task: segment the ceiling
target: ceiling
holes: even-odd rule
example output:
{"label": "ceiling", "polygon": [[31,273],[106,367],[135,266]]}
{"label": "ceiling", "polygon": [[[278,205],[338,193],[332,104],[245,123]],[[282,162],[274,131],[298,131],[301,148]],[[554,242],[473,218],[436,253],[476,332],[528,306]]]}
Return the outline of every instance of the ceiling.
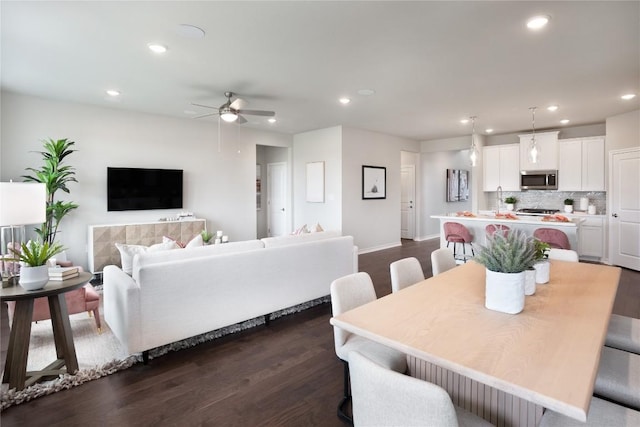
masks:
{"label": "ceiling", "polygon": [[[470,126],[459,123],[462,118],[477,115],[476,129],[482,133],[489,126],[497,134],[531,130],[530,106],[537,106],[536,129],[558,128],[560,118],[571,119],[569,126],[604,122],[605,118],[640,108],[640,97],[622,102],[620,95],[631,92],[640,95],[640,2],[586,1],[558,2],[480,2],[318,1],[314,2],[114,1],[1,1],[1,89],[66,101],[186,118],[209,112],[190,103],[218,106],[225,102],[224,91],[233,91],[250,104],[246,108],[275,110],[277,122],[269,125],[264,117],[248,116],[244,126],[292,134],[340,125],[370,130],[422,141],[470,134]],[[536,32],[526,29],[526,19],[539,13],[552,16],[547,28]],[[206,31],[203,38],[192,38],[178,31],[180,23],[196,26]],[[164,55],[153,54],[146,46],[153,41],[169,47]],[[106,89],[117,89],[122,94],[114,99],[104,94]],[[348,106],[337,103],[340,96],[352,98]],[[374,89],[375,95],[358,95],[360,89]],[[552,103],[561,107],[553,114],[545,109]],[[218,120],[214,117],[192,120]]]}

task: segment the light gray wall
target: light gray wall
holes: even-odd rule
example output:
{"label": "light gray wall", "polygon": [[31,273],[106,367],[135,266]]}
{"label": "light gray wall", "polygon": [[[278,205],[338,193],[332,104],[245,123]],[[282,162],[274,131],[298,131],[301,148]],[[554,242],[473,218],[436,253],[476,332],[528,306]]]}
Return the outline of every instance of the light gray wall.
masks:
{"label": "light gray wall", "polygon": [[212,120],[180,119],[49,100],[11,93],[3,92],[1,101],[2,117],[0,136],[0,178],[3,182],[11,179],[20,180],[27,167],[39,167],[42,163],[40,155],[32,152],[41,150],[41,140],[48,138],[69,138],[75,141],[77,152],[69,157],[69,163],[76,168],[79,183],[70,185],[71,196],[60,198],[75,201],[80,207],[62,222],[59,240],[67,247],[70,259],[80,265],[87,266],[87,225],[153,221],[161,217],[175,216],[180,210],[167,210],[106,212],[106,166],[175,168],[184,170],[184,209],[208,220],[208,229],[222,229],[232,240],[243,240],[256,238],[255,180],[256,144],[291,147],[292,136],[227,125],[222,130],[222,145],[219,153],[217,141],[217,123]]}
{"label": "light gray wall", "polygon": [[[294,212],[294,230],[305,224],[310,227],[318,222],[324,230],[342,230],[342,153],[342,127],[333,127],[299,134],[293,136],[294,151],[293,186]],[[324,183],[325,187],[324,198],[324,203],[306,202],[306,167],[307,163],[323,161],[325,174]]]}
{"label": "light gray wall", "polygon": [[[606,134],[606,127],[605,123],[597,123],[588,125],[574,126],[546,129],[537,129],[536,132],[540,132],[559,131],[558,139],[563,139],[596,136],[601,136]],[[485,136],[485,145],[492,145],[513,144],[521,142],[518,135],[525,133],[531,133],[530,129],[514,133],[495,135],[491,135]]]}
{"label": "light gray wall", "polygon": [[607,118],[606,123],[606,134],[605,149],[607,153],[613,150],[636,147],[640,146],[640,110],[636,110],[631,112]]}

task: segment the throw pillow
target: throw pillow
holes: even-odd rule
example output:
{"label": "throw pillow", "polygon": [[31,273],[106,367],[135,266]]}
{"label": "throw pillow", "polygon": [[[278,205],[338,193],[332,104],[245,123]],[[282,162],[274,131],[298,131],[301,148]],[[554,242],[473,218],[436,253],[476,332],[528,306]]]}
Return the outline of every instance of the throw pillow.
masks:
{"label": "throw pillow", "polygon": [[185,245],[185,248],[189,248],[200,247],[204,245],[203,239],[201,234],[198,234]]}
{"label": "throw pillow", "polygon": [[185,247],[185,243],[177,241],[169,237],[165,236],[163,236],[163,242],[161,243],[174,242],[179,248],[183,248]]}
{"label": "throw pillow", "polygon": [[129,245],[125,244],[115,243],[116,247],[120,253],[121,259],[121,267],[124,272],[131,275],[132,271],[133,263],[133,258],[136,254],[145,253],[148,247],[141,245]]}
{"label": "throw pillow", "polygon": [[324,231],[324,230],[319,223],[317,223],[311,228],[310,232],[312,233],[316,232],[320,232]]}
{"label": "throw pillow", "polygon": [[307,233],[309,233],[309,231],[306,224],[303,225],[290,234],[295,235],[299,235]]}

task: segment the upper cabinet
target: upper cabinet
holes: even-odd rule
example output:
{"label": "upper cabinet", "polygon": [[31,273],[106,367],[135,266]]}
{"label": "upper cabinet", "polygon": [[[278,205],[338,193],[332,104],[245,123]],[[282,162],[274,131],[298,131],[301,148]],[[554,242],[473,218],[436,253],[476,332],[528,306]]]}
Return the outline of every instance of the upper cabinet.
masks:
{"label": "upper cabinet", "polygon": [[496,191],[497,187],[501,186],[504,191],[520,191],[519,180],[519,175],[520,171],[519,162],[519,152],[520,148],[519,144],[509,144],[505,145],[500,145],[483,147],[483,191]]}
{"label": "upper cabinet", "polygon": [[576,138],[559,140],[559,152],[558,159],[559,163],[558,182],[558,190],[563,191],[605,191],[605,137],[589,137],[587,138]]}
{"label": "upper cabinet", "polygon": [[520,139],[520,169],[529,171],[532,170],[556,170],[559,168],[558,161],[558,130],[551,132],[535,133],[536,143],[540,151],[538,162],[534,163],[530,162],[528,155],[531,142],[532,134],[525,134],[519,135]]}

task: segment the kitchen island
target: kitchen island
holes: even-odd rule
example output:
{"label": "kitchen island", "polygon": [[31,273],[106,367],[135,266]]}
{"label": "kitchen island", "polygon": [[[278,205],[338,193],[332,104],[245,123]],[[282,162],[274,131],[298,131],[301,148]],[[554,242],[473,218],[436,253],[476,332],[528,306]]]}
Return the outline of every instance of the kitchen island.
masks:
{"label": "kitchen island", "polygon": [[469,230],[473,237],[473,243],[477,245],[484,245],[486,242],[486,234],[485,227],[490,224],[502,224],[507,226],[513,230],[523,230],[528,236],[532,236],[535,230],[542,227],[558,229],[564,232],[568,237],[572,249],[577,251],[579,246],[579,225],[582,219],[578,218],[568,218],[566,222],[549,220],[547,219],[561,218],[565,218],[561,215],[524,215],[512,212],[496,214],[492,212],[480,213],[476,214],[468,212],[459,212],[440,215],[434,215],[430,218],[440,219],[440,247],[447,247],[447,242],[444,235],[443,224],[450,221],[454,222],[458,222],[466,226]]}

